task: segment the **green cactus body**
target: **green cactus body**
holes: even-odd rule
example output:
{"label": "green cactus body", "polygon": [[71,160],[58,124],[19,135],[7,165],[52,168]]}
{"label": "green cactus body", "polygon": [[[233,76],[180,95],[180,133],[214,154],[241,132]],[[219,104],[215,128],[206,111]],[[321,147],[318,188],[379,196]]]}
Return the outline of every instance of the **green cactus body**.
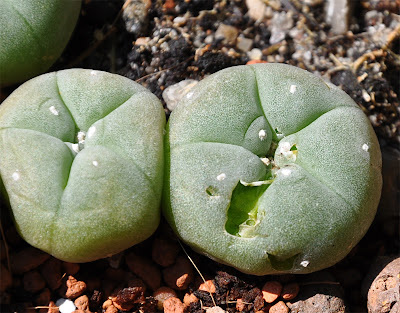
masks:
{"label": "green cactus body", "polygon": [[161,197],[163,174],[163,132],[165,125],[165,115],[159,100],[144,88],[124,77],[103,72],[79,69],[72,69],[42,75],[27,82],[14,91],[0,106],[0,169],[1,177],[8,195],[17,229],[26,241],[60,259],[73,262],[83,262],[95,260],[121,251],[149,237],[157,228],[159,221],[159,202]]}
{"label": "green cactus body", "polygon": [[350,97],[338,88],[303,70],[283,64],[256,64],[258,65],[233,67],[219,72],[203,80],[190,91],[171,115],[167,128],[166,145],[166,180],[164,186],[164,214],[178,235],[188,244],[198,251],[218,261],[232,266],[244,272],[259,275],[278,273],[308,273],[331,266],[346,256],[364,235],[374,218],[381,191],[381,156],[377,138],[367,118]]}
{"label": "green cactus body", "polygon": [[81,4],[81,0],[0,0],[0,36],[1,40],[0,51],[0,86],[6,86],[21,82],[46,71],[57,59],[61,54],[65,47],[73,31],[79,15]]}

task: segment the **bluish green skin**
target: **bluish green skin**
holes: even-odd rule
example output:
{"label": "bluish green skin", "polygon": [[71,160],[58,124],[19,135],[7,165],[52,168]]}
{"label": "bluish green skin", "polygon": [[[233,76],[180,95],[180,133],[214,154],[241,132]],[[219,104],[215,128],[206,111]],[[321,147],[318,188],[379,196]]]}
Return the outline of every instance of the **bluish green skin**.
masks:
{"label": "bluish green skin", "polygon": [[[260,275],[282,273],[308,273],[331,266],[344,258],[363,236],[373,220],[380,196],[382,182],[380,148],[375,134],[367,118],[350,97],[338,88],[303,70],[282,64],[259,64],[229,68],[208,77],[195,86],[172,113],[167,126],[166,147],[166,175],[163,204],[165,216],[180,237],[196,250],[218,261],[232,266],[246,273]],[[244,186],[240,180],[246,183],[269,180],[273,182],[259,187]],[[276,166],[266,165],[260,160],[264,157],[274,160]],[[286,154],[288,146],[293,149],[292,156]],[[260,136],[260,130],[265,131],[266,136]]]}
{"label": "bluish green skin", "polygon": [[[159,100],[139,84],[121,76],[98,71],[72,69],[42,75],[27,82],[14,91],[0,106],[0,173],[9,198],[17,229],[28,243],[49,253],[62,260],[73,262],[87,262],[117,253],[149,237],[158,226],[160,215],[159,208],[163,179],[163,133],[165,126],[165,114]],[[81,143],[79,153],[75,152],[78,133],[86,133],[85,141]]]}
{"label": "bluish green skin", "polygon": [[80,13],[81,0],[0,0],[0,36],[1,40],[0,51],[0,86],[6,86],[21,82],[40,74],[48,70],[61,54],[70,38]]}

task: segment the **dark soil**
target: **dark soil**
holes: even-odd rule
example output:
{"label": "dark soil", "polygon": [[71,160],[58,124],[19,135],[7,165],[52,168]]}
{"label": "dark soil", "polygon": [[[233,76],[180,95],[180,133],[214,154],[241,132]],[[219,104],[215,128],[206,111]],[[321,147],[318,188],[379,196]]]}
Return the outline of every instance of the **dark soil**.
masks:
{"label": "dark soil", "polygon": [[[57,312],[47,308],[59,299],[69,297],[79,303],[87,303],[85,312],[118,312],[118,308],[131,312],[153,313],[158,310],[154,292],[163,285],[175,290],[175,296],[183,301],[185,294],[192,294],[198,299],[185,306],[186,312],[201,312],[216,305],[229,312],[268,312],[270,305],[263,300],[261,290],[266,282],[277,281],[284,287],[295,282],[300,288],[300,294],[292,300],[285,300],[282,294],[273,304],[283,301],[294,312],[306,312],[308,298],[325,305],[322,312],[367,312],[366,286],[361,287],[374,259],[379,256],[400,255],[399,211],[400,205],[400,111],[399,106],[400,32],[399,1],[361,0],[352,11],[348,33],[335,35],[324,18],[324,7],[321,1],[270,0],[268,12],[262,20],[256,22],[250,17],[246,1],[176,0],[130,1],[138,4],[131,12],[131,18],[124,18],[122,12],[123,1],[104,1],[85,0],[76,30],[65,52],[51,70],[79,67],[118,73],[138,82],[161,98],[165,88],[188,78],[200,80],[206,76],[224,68],[260,59],[264,61],[287,63],[306,69],[343,88],[357,103],[369,117],[380,141],[383,155],[384,188],[377,217],[366,235],[348,256],[332,268],[311,275],[250,276],[215,262],[184,247],[206,280],[211,280],[215,291],[212,298],[204,286],[199,288],[202,281],[181,246],[164,221],[154,235],[144,242],[114,257],[85,264],[72,264],[59,261],[27,245],[19,236],[4,205],[1,211],[2,234],[0,243],[1,253],[0,312]],[[234,27],[234,38],[230,39],[216,36],[221,23]],[[247,50],[238,44],[240,38],[250,39],[251,45]],[[1,91],[1,101],[13,90],[13,87]],[[181,268],[191,267],[182,273],[177,273],[177,259]],[[279,18],[285,22],[275,25],[274,20]],[[165,107],[167,117],[171,112]],[[148,8],[140,12],[147,3]],[[309,6],[303,3],[316,3]]]}

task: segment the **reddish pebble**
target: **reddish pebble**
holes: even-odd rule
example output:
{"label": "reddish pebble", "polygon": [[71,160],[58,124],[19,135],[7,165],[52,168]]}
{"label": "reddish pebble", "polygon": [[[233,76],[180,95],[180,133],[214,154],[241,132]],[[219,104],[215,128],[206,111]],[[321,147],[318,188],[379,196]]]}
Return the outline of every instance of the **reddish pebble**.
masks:
{"label": "reddish pebble", "polygon": [[246,63],[248,65],[260,63],[268,63],[267,61],[261,60],[251,60]]}
{"label": "reddish pebble", "polygon": [[164,310],[163,309],[163,304],[166,299],[173,297],[177,297],[177,295],[175,291],[171,288],[167,287],[160,287],[153,293],[153,297],[157,300],[157,306],[160,311]]}
{"label": "reddish pebble", "polygon": [[266,283],[265,283],[262,289],[263,299],[264,297],[265,302],[270,303],[274,302],[280,295],[282,290],[282,284],[277,281],[270,281]]}
{"label": "reddish pebble", "polygon": [[47,312],[50,313],[59,313],[59,309],[58,308],[53,301],[50,301],[48,305],[48,307],[49,307]]}
{"label": "reddish pebble", "polygon": [[199,299],[193,294],[186,293],[183,300],[184,306],[186,307],[190,306],[191,303],[195,303],[199,301]]}
{"label": "reddish pebble", "polygon": [[245,305],[244,301],[242,300],[244,299],[238,298],[236,301],[236,310],[240,312],[244,311],[246,306]]}
{"label": "reddish pebble", "polygon": [[6,267],[1,264],[0,267],[0,291],[3,292],[9,287],[11,286],[12,282],[12,276]]}
{"label": "reddish pebble", "polygon": [[74,275],[79,271],[80,267],[80,265],[78,263],[64,262],[63,261],[62,265],[64,272],[69,275]]}
{"label": "reddish pebble", "polygon": [[57,259],[53,258],[51,258],[45,262],[40,268],[40,271],[43,277],[47,283],[51,290],[55,290],[59,288],[60,287],[62,283],[62,279],[63,275],[61,265],[62,262]]}
{"label": "reddish pebble", "polygon": [[6,259],[7,255],[5,244],[4,244],[3,240],[0,240],[0,259],[1,261],[5,259]]}
{"label": "reddish pebble", "polygon": [[109,306],[113,305],[113,303],[111,299],[107,299],[103,304],[102,306],[103,310],[106,310]]}
{"label": "reddish pebble", "polygon": [[85,295],[83,295],[79,297],[74,301],[75,306],[80,310],[84,310],[84,311],[89,309],[89,300],[87,296]]}
{"label": "reddish pebble", "polygon": [[216,292],[216,288],[214,283],[213,280],[207,280],[201,284],[200,285],[198,289],[199,290],[205,291],[210,293],[214,293]]}
{"label": "reddish pebble", "polygon": [[49,303],[51,299],[51,291],[47,288],[45,288],[42,292],[38,293],[40,294],[35,297],[35,304],[39,306],[43,305],[45,303]]}
{"label": "reddish pebble", "polygon": [[14,254],[10,254],[10,261],[12,269],[13,274],[21,274],[29,271],[36,268],[50,258],[50,255],[32,247],[29,247],[19,252]]}
{"label": "reddish pebble", "polygon": [[180,299],[179,299],[175,297],[172,297],[164,301],[164,313],[183,313],[184,311],[184,306]]}
{"label": "reddish pebble", "polygon": [[283,301],[279,301],[279,302],[272,306],[271,307],[269,310],[269,313],[289,313],[289,309]]}
{"label": "reddish pebble", "polygon": [[283,299],[287,301],[290,300],[294,299],[298,294],[299,292],[299,285],[296,283],[289,283],[291,284],[284,285],[281,295]]}
{"label": "reddish pebble", "polygon": [[23,279],[23,285],[25,290],[31,293],[36,293],[41,290],[46,286],[46,284],[43,278],[38,271],[34,270],[28,272],[24,274]]}
{"label": "reddish pebble", "polygon": [[175,4],[174,0],[166,0],[163,6],[163,10],[164,9],[168,11],[173,10],[175,8]]}
{"label": "reddish pebble", "polygon": [[111,306],[108,306],[105,312],[106,313],[117,313],[119,312],[117,308],[113,305],[109,305]]}
{"label": "reddish pebble", "polygon": [[193,271],[193,267],[189,260],[186,257],[180,256],[173,265],[163,270],[163,278],[167,285],[174,289],[178,290],[182,290],[187,288],[189,284],[193,281],[194,275]]}
{"label": "reddish pebble", "polygon": [[152,259],[158,264],[164,267],[170,266],[174,263],[179,252],[179,247],[177,243],[175,241],[158,238],[157,238],[153,241],[152,250]]}
{"label": "reddish pebble", "polygon": [[126,263],[129,268],[133,273],[141,278],[152,290],[156,290],[160,287],[161,281],[161,274],[159,268],[150,260],[141,256],[137,255],[133,253],[130,253],[125,256]]}
{"label": "reddish pebble", "polygon": [[66,284],[68,288],[65,294],[66,297],[72,299],[78,297],[84,293],[86,289],[86,283],[82,281],[79,281],[72,276],[69,276],[67,281]]}

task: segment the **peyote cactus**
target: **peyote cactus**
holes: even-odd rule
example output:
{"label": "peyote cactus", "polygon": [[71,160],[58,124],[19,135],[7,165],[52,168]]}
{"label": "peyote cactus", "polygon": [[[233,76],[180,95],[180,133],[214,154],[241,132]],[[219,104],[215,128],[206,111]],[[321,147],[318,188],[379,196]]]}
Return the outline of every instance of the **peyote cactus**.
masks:
{"label": "peyote cactus", "polygon": [[65,47],[72,33],[79,16],[81,4],[81,0],[0,0],[0,36],[1,40],[0,51],[0,86],[5,86],[24,81],[36,75],[43,73],[54,63],[61,54]]}
{"label": "peyote cactus", "polygon": [[381,191],[381,157],[378,141],[368,119],[347,94],[338,88],[303,70],[283,64],[258,64],[228,68],[206,78],[192,89],[173,112],[168,123],[165,146],[166,170],[164,188],[164,214],[178,235],[196,250],[218,261],[232,266],[244,272],[259,275],[278,273],[308,273],[331,266],[346,256],[364,235],[374,218]]}
{"label": "peyote cactus", "polygon": [[159,205],[162,190],[163,174],[163,133],[165,125],[165,115],[159,100],[142,86],[124,77],[103,72],[79,69],[72,69],[42,75],[27,82],[14,91],[0,106],[0,172],[11,206],[17,229],[26,241],[60,259],[73,262],[85,262],[108,256],[121,251],[149,237],[158,226],[160,214]]}

